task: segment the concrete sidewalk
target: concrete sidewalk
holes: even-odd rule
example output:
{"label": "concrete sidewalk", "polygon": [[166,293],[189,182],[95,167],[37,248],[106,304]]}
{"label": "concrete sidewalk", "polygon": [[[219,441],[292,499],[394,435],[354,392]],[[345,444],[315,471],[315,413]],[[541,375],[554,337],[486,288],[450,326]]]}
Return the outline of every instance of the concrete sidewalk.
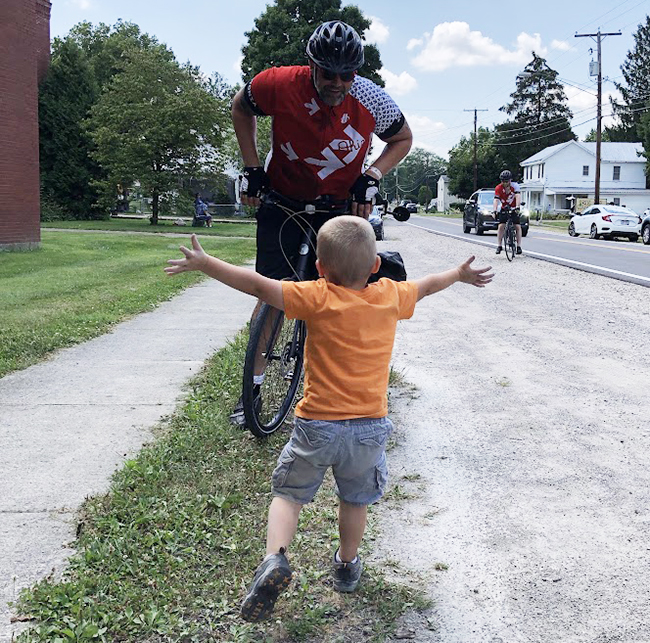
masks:
{"label": "concrete sidewalk", "polygon": [[0,379],[0,583],[0,642],[10,641],[19,627],[10,623],[11,613],[7,603],[14,600],[21,590],[53,572],[59,573],[71,551],[67,545],[75,538],[75,512],[86,497],[107,491],[112,473],[151,437],[151,428],[173,410],[182,396],[184,383],[202,368],[204,361],[245,325],[254,305],[254,298],[230,289],[211,279],[191,288],[155,310],[118,325],[113,332],[59,353],[50,360]]}

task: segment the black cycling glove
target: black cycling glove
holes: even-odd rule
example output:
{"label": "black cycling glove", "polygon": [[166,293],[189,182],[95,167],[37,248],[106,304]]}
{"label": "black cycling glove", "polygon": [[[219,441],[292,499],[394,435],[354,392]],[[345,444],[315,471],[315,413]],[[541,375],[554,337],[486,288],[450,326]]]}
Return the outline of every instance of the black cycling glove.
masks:
{"label": "black cycling glove", "polygon": [[240,191],[243,196],[259,198],[263,190],[268,187],[269,182],[267,174],[262,166],[251,166],[244,168],[243,173],[240,178]]}
{"label": "black cycling glove", "polygon": [[361,174],[354,183],[350,190],[353,202],[366,204],[367,203],[371,203],[378,192],[379,188],[379,180],[367,174]]}

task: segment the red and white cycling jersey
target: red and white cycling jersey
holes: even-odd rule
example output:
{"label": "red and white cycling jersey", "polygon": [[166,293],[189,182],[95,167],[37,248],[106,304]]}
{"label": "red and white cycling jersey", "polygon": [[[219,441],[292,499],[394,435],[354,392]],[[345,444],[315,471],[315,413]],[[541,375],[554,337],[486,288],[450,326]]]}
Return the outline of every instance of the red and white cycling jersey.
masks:
{"label": "red and white cycling jersey", "polygon": [[331,107],[321,101],[313,84],[309,66],[272,67],[255,76],[246,86],[244,95],[248,105],[256,115],[272,116],[272,151],[266,167],[272,189],[288,197],[298,200],[310,200],[322,195],[330,195],[337,199],[349,198],[349,190],[362,171],[373,133],[383,139],[388,139],[400,130],[405,120],[399,108],[384,90],[368,79],[357,76],[340,106]]}
{"label": "red and white cycling jersey", "polygon": [[516,205],[516,195],[521,191],[517,182],[512,182],[506,187],[500,182],[495,189],[495,198],[500,200],[502,206],[507,205],[513,209]]}

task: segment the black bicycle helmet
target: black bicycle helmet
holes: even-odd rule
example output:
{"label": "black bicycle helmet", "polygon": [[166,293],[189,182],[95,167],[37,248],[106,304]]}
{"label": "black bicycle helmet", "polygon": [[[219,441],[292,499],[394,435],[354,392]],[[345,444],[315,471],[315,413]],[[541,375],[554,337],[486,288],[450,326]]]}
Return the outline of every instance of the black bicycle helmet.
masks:
{"label": "black bicycle helmet", "polygon": [[512,178],[512,173],[508,170],[506,169],[501,172],[499,177],[500,181],[504,181],[511,180]]}
{"label": "black bicycle helmet", "polygon": [[341,21],[328,21],[318,26],[309,39],[306,49],[307,56],[318,66],[333,73],[339,74],[358,70],[364,64],[364,47],[360,37],[353,27]]}

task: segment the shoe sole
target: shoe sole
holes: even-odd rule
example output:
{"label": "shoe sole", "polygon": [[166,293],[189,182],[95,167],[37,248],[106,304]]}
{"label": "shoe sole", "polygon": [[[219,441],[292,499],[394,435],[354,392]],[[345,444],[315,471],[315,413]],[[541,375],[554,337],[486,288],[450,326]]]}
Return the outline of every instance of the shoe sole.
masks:
{"label": "shoe sole", "polygon": [[268,619],[271,615],[274,609],[275,603],[280,594],[286,590],[290,583],[291,579],[291,573],[288,569],[275,567],[266,572],[254,583],[254,587],[246,597],[241,607],[241,615],[244,620],[251,622],[256,622]]}

